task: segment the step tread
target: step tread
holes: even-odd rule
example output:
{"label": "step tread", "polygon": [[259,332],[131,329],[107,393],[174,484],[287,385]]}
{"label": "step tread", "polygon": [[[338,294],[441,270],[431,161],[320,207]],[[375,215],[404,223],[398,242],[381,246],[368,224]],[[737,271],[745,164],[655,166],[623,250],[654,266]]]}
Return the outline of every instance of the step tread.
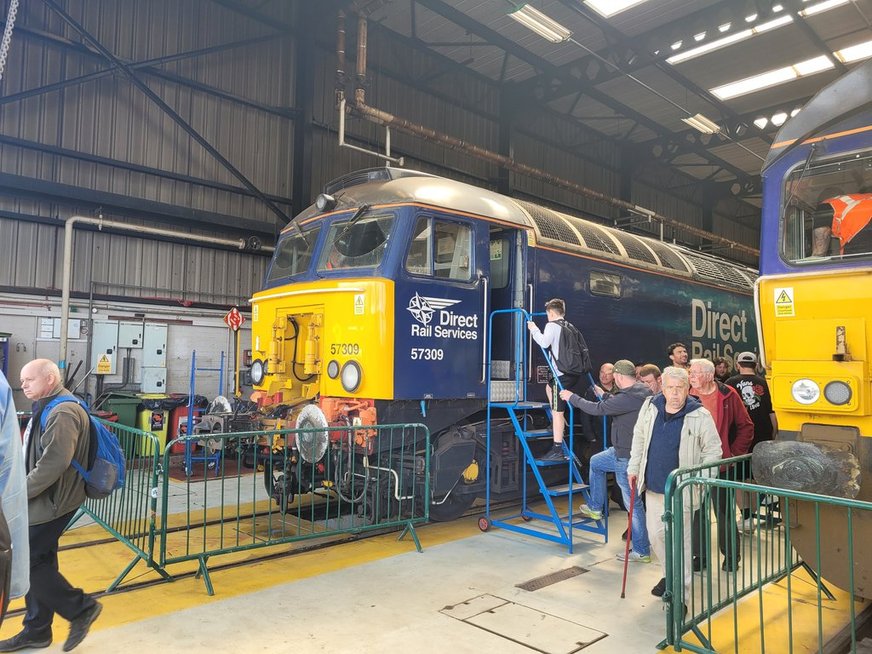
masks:
{"label": "step tread", "polygon": [[[569,484],[565,484],[563,485],[550,487],[545,490],[549,495],[556,496],[564,496],[569,494]],[[580,483],[582,484],[572,484],[573,495],[580,494],[582,490],[590,488],[588,484]]]}

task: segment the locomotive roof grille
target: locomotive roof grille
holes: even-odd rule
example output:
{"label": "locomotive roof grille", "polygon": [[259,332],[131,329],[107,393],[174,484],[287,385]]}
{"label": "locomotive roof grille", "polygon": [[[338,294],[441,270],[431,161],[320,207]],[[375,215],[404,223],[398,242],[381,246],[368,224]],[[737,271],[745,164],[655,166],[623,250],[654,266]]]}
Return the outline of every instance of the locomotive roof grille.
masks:
{"label": "locomotive roof grille", "polygon": [[581,245],[578,236],[566,223],[559,214],[539,205],[516,199],[515,201],[524,208],[528,212],[535,222],[542,236],[553,240],[576,245]]}
{"label": "locomotive roof grille", "polygon": [[614,231],[610,234],[617,238],[623,246],[629,257],[635,260],[643,261],[655,265],[662,265],[642,240],[627,232]]}
{"label": "locomotive roof grille", "polygon": [[738,269],[724,262],[713,259],[701,253],[685,250],[681,253],[694,266],[697,276],[703,279],[713,280],[732,287],[745,290],[751,290],[753,285],[745,275]]}

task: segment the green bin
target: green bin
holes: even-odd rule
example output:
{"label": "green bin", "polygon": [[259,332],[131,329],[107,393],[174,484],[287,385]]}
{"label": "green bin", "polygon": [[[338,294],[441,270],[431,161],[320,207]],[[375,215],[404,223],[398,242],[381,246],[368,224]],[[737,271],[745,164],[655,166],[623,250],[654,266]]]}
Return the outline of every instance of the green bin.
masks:
{"label": "green bin", "polygon": [[[117,420],[118,424],[127,426],[133,428],[137,428],[137,418],[138,408],[141,403],[141,399],[135,394],[111,394],[102,404],[102,408],[107,411],[117,414],[118,418]],[[125,452],[126,458],[131,459],[138,455],[138,437],[126,434],[120,439]]]}

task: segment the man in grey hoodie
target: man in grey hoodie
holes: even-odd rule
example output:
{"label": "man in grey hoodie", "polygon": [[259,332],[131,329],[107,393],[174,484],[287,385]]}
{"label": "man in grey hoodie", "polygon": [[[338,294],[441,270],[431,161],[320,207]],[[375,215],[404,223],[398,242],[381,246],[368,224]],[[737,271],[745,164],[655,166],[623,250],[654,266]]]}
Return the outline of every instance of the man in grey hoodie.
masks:
{"label": "man in grey hoodie", "polygon": [[[590,416],[612,416],[611,447],[593,456],[590,461],[589,481],[591,505],[582,504],[579,510],[583,514],[595,520],[601,519],[607,503],[606,472],[613,472],[622,494],[625,506],[630,509],[630,487],[627,476],[627,472],[633,435],[633,428],[645,399],[651,395],[651,390],[643,383],[635,380],[635,365],[627,360],[619,360],[614,365],[614,380],[616,387],[614,394],[606,393],[600,402],[589,401],[567,390],[561,391],[561,398]],[[645,510],[641,501],[635,501],[634,505],[631,537],[633,548],[629,556],[629,561],[650,563],[650,549],[646,525]],[[620,552],[616,557],[623,561],[624,553]]]}
{"label": "man in grey hoodie", "polygon": [[55,612],[70,621],[70,631],[62,651],[70,651],[83,640],[103,607],[94,598],[69,583],[58,570],[58,539],[86,497],[84,481],[71,463],[74,458],[87,469],[90,444],[90,418],[78,403],[70,401],[59,404],[47,415],[43,430],[41,416],[47,404],[57,396],[72,396],[63,386],[58,366],[48,359],[37,359],[23,366],[21,373],[22,390],[27,398],[34,401],[33,414],[24,437],[24,450],[28,503],[30,564],[30,588],[25,597],[26,612],[21,633],[0,642],[0,652],[9,652],[27,648],[45,648],[53,642],[52,625]]}

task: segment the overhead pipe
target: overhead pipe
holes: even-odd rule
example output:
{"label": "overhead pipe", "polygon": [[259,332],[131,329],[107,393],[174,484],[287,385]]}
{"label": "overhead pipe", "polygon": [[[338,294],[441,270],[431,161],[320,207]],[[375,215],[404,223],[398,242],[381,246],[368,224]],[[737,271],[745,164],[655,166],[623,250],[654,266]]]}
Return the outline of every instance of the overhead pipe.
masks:
{"label": "overhead pipe", "polygon": [[247,239],[233,239],[194,234],[125,223],[116,221],[74,215],[66,219],[64,227],[64,243],[62,281],[60,340],[58,363],[61,370],[65,370],[68,346],[68,328],[70,309],[70,296],[72,260],[73,229],[77,223],[93,225],[101,230],[105,227],[138,234],[168,236],[192,243],[235,247],[240,250],[258,250],[273,251],[272,246],[261,246],[255,238]]}
{"label": "overhead pipe", "polygon": [[[659,222],[661,226],[665,225],[682,232],[725,246],[732,250],[759,257],[759,250],[727,238],[681,222],[635,204],[605,194],[599,191],[519,162],[512,158],[467,142],[462,139],[444,134],[366,104],[364,84],[366,72],[367,19],[360,15],[358,23],[358,61],[354,95],[350,110],[374,123],[434,142],[512,171],[579,194],[584,196]],[[341,22],[342,42],[344,49],[344,17]],[[340,121],[344,122],[344,116],[340,115]],[[344,61],[344,52],[341,61]]]}

